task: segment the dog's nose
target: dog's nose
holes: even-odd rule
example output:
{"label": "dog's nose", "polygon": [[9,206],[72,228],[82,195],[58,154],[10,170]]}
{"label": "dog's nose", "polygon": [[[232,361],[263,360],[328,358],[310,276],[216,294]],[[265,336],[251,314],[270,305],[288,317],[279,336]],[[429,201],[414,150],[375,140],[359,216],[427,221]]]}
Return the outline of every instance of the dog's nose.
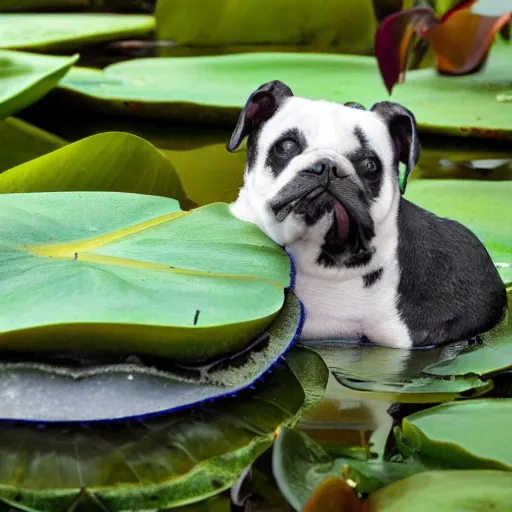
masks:
{"label": "dog's nose", "polygon": [[329,172],[336,176],[338,175],[338,168],[337,164],[333,161],[329,159],[320,159],[309,171],[319,175]]}

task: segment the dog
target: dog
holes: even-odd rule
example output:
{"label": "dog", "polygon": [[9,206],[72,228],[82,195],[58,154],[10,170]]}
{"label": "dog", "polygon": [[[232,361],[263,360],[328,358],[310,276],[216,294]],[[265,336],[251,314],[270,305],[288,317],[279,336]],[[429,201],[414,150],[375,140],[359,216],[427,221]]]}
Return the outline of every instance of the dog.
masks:
{"label": "dog", "polygon": [[[294,96],[290,88],[280,81],[270,81],[252,93],[242,111],[227,147],[233,153],[247,136],[247,159],[243,185],[235,202],[230,205],[232,213],[240,219],[255,224],[291,255],[296,267],[295,292],[305,306],[306,318],[301,339],[313,340],[364,337],[375,343],[396,348],[426,347],[474,337],[492,328],[503,317],[507,303],[505,287],[486,249],[473,233],[458,222],[436,216],[403,198],[409,174],[418,161],[420,148],[414,115],[401,105],[387,101],[376,103],[369,111],[356,102],[341,104]],[[400,162],[406,167],[403,173],[399,172]]]}

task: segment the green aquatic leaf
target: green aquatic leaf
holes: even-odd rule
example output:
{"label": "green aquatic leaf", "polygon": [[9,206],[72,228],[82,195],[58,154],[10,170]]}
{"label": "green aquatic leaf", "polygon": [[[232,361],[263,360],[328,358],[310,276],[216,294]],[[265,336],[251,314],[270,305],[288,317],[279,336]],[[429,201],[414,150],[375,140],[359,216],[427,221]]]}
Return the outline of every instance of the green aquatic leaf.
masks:
{"label": "green aquatic leaf", "polygon": [[362,381],[349,379],[335,372],[335,376],[339,383],[350,389],[363,392],[370,398],[382,399],[386,398],[393,402],[406,403],[427,403],[444,402],[463,397],[467,398],[478,396],[487,392],[493,388],[493,381],[483,381],[476,377],[463,377],[446,379],[424,376],[412,379],[407,382],[394,384],[371,381]]}
{"label": "green aquatic leaf", "polygon": [[[259,0],[247,0],[243,2],[232,2],[228,0],[159,0],[155,11],[157,35],[159,39],[174,41],[194,47],[201,46],[231,46],[234,52],[240,45],[244,51],[250,44],[265,47],[277,45],[316,49],[318,51],[333,51],[341,53],[368,53],[372,50],[376,24],[372,0],[346,0],[342,2],[335,0],[323,0],[321,9],[309,0],[274,0],[270,3],[262,5]],[[285,17],[276,13],[286,13]]]}
{"label": "green aquatic leaf", "polygon": [[280,431],[273,447],[272,465],[274,477],[280,490],[295,510],[301,511],[314,491],[326,478],[334,476],[340,477],[347,481],[359,492],[364,493],[373,492],[382,487],[411,475],[426,470],[423,466],[414,463],[408,464],[387,462],[375,459],[361,460],[346,458],[339,458],[333,459],[322,448],[303,432],[284,427]]}
{"label": "green aquatic leaf", "polygon": [[99,134],[86,138],[8,170],[0,175],[0,193],[83,191],[127,192],[165,196],[179,200],[184,209],[192,206],[183,189],[179,178],[172,164],[164,155],[148,142],[136,136],[126,133],[114,132]]}
{"label": "green aquatic leaf", "polygon": [[0,121],[0,139],[2,143],[0,146],[0,172],[41,156],[66,145],[67,141],[19,119],[12,117]]}
{"label": "green aquatic leaf", "polygon": [[154,30],[154,20],[153,16],[143,15],[95,14],[96,13],[78,14],[57,13],[45,14],[0,14],[0,32],[2,36],[0,43],[1,48],[21,50],[36,50],[40,52],[51,51],[64,51],[75,50],[86,44],[117,40],[122,38],[146,36]]}
{"label": "green aquatic leaf", "polygon": [[449,180],[418,180],[410,183],[406,195],[407,199],[438,215],[459,221],[474,232],[485,245],[498,268],[503,280],[507,283],[512,283],[512,224],[510,220],[512,216],[512,203],[510,199],[512,192],[512,181],[495,182],[491,181]]}
{"label": "green aquatic leaf", "polygon": [[[68,71],[78,59],[78,55],[66,57],[45,56],[4,50],[0,50],[0,119],[5,118],[35,102],[48,93]],[[0,34],[4,30],[0,27]]]}
{"label": "green aquatic leaf", "polygon": [[89,353],[80,357],[68,352],[61,354],[30,353],[4,354],[0,361],[0,387],[2,394],[0,405],[0,418],[8,421],[78,423],[98,421],[108,422],[136,418],[140,420],[157,414],[161,415],[225,396],[233,395],[252,385],[266,374],[293,345],[302,321],[302,308],[296,296],[291,292],[286,294],[285,304],[273,322],[248,350],[242,350],[198,365],[193,360],[187,368],[162,359],[134,354],[117,357]]}
{"label": "green aquatic leaf", "polygon": [[397,428],[395,433],[400,442],[398,446],[405,454],[421,460],[427,459],[449,467],[465,469],[489,469],[512,470],[512,452],[509,448],[512,444],[512,432],[508,425],[512,414],[512,399],[477,399],[466,401],[443,404],[411,415],[404,418],[401,429]]}
{"label": "green aquatic leaf", "polygon": [[[386,99],[388,95],[381,81],[375,58],[341,55],[259,53],[209,57],[136,59],[110,66],[102,71],[75,67],[60,83],[61,97],[77,101],[77,94],[84,106],[109,113],[160,118],[197,120],[233,125],[249,94],[261,84],[276,77],[288,84],[296,95],[339,102],[357,101],[369,108],[374,102]],[[500,45],[494,48],[487,67],[481,73],[462,77],[439,77],[433,69],[426,69],[410,72],[406,83],[397,87],[392,99],[412,110],[422,131],[465,136],[512,138],[512,119],[509,104],[497,102],[496,95],[510,89],[511,78],[508,65],[512,51],[511,45]]]}
{"label": "green aquatic leaf", "polygon": [[363,344],[336,340],[332,342],[324,342],[317,348],[315,342],[303,342],[307,346],[316,349],[323,357],[338,383],[349,389],[361,392],[361,397],[367,399],[386,400],[403,403],[429,403],[450,401],[457,398],[477,396],[492,390],[492,381],[480,379],[473,375],[461,376],[456,378],[447,374],[445,379],[423,374],[425,366],[452,359],[468,348],[467,341],[425,350],[400,350],[368,343]]}
{"label": "green aquatic leaf", "polygon": [[368,500],[368,512],[402,512],[406,511],[423,512],[440,511],[445,512],[472,512],[476,510],[502,512],[509,512],[512,501],[512,474],[508,472],[479,470],[481,471],[443,471],[427,472],[412,476],[382,489],[371,495]]}
{"label": "green aquatic leaf", "polygon": [[135,352],[176,358],[183,361],[199,361],[237,350],[263,331],[276,316],[284,303],[284,288],[290,284],[290,263],[286,253],[254,225],[240,221],[231,214],[228,205],[219,203],[186,212],[180,210],[178,202],[172,199],[135,194],[92,192],[60,192],[62,193],[0,194],[1,288],[0,348],[19,350],[67,350],[79,348],[125,354]]}
{"label": "green aquatic leaf", "polygon": [[55,425],[40,429],[35,426],[0,426],[0,459],[5,462],[0,465],[0,497],[43,512],[70,512],[73,503],[93,505],[94,500],[110,512],[164,509],[195,503],[228,489],[248,466],[272,444],[276,430],[283,426],[293,426],[304,412],[306,404],[310,405],[321,396],[327,382],[328,372],[321,358],[308,349],[296,348],[286,355],[287,364],[282,368],[276,369],[252,390],[244,391],[236,398],[226,398],[175,414],[142,422],[127,422],[110,426],[66,427]]}

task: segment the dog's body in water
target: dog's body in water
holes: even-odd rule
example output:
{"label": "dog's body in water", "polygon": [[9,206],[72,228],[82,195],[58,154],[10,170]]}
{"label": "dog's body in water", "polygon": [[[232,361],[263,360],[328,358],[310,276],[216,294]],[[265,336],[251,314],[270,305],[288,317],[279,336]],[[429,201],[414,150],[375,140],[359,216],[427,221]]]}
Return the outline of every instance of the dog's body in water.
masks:
{"label": "dog's body in water", "polygon": [[[380,102],[367,111],[357,103],[339,104],[296,97],[288,87],[278,80],[263,85],[252,94],[242,112],[228,147],[233,152],[247,135],[247,162],[243,186],[231,211],[239,218],[257,225],[292,255],[297,270],[295,292],[306,308],[306,320],[302,335],[303,339],[333,339],[364,335],[376,343],[399,348],[434,345],[473,337],[488,330],[500,320],[506,307],[506,292],[497,270],[482,243],[466,228],[457,222],[435,216],[403,198],[408,175],[417,162],[420,148],[413,114],[396,103]],[[406,164],[405,177],[400,185],[399,162]]]}

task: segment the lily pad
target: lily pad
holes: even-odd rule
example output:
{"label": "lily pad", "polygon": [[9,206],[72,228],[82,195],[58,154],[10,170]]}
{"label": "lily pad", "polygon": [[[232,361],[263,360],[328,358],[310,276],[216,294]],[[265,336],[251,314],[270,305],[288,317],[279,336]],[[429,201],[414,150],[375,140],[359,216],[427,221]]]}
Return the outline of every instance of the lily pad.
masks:
{"label": "lily pad", "polygon": [[57,13],[47,14],[0,14],[0,32],[2,36],[0,47],[19,50],[55,51],[76,50],[82,45],[115,40],[123,38],[146,36],[154,30],[154,17],[146,15],[94,14],[96,13],[78,14]]}
{"label": "lily pad", "polygon": [[401,429],[396,429],[400,449],[404,454],[420,460],[424,457],[450,467],[465,469],[489,469],[512,470],[512,452],[509,448],[512,444],[512,433],[509,424],[512,413],[512,399],[478,399],[467,401],[444,404],[416,413],[404,418]]}
{"label": "lily pad", "polygon": [[66,145],[67,141],[19,119],[12,117],[0,121],[0,140],[3,142],[0,146],[0,172],[41,156]]}
{"label": "lily pad", "polygon": [[89,350],[114,353],[138,353],[197,362],[238,350],[262,332],[278,314],[284,303],[284,289],[290,285],[290,263],[286,253],[255,226],[238,220],[230,212],[228,205],[219,203],[187,212],[180,211],[178,202],[172,199],[134,194],[63,192],[32,194],[5,194],[0,196],[0,237],[2,248],[0,346],[2,350]]}
{"label": "lily pad", "polygon": [[425,471],[424,467],[418,464],[411,464],[387,462],[380,460],[359,460],[347,458],[332,458],[316,443],[304,433],[290,428],[282,427],[273,447],[272,465],[274,477],[280,490],[296,511],[301,511],[317,487],[328,477],[337,476],[349,482],[358,492],[365,493],[373,492],[380,488],[419,472]]}
{"label": "lily pad", "polygon": [[[262,7],[260,0],[249,0],[234,3],[229,0],[159,0],[155,13],[158,39],[174,41],[194,47],[201,46],[230,46],[234,52],[238,46],[246,48],[253,44],[266,48],[278,45],[315,49],[319,51],[335,51],[341,53],[368,53],[372,50],[376,24],[372,0],[346,0],[342,3],[335,0],[323,0],[321,9],[309,0],[273,0],[271,6]],[[275,13],[287,13],[284,16]]]}
{"label": "lily pad", "polygon": [[[19,52],[0,50],[0,119],[7,117],[38,100],[48,93],[68,71],[78,59],[78,55],[67,57],[60,57],[37,55]],[[4,30],[0,26],[0,31]]]}
{"label": "lily pad", "polygon": [[[83,106],[111,113],[139,116],[207,121],[215,123],[233,124],[251,92],[263,82],[278,78],[288,84],[297,95],[343,103],[350,100],[357,101],[368,107],[388,96],[380,77],[374,57],[315,54],[255,53],[208,57],[136,59],[110,66],[102,71],[75,67],[61,82],[59,87],[76,101],[79,94]],[[512,107],[495,99],[498,94],[511,88],[512,78],[508,65],[512,54],[511,45],[496,45],[485,70],[478,74],[460,77],[441,77],[432,68],[410,72],[406,83],[397,87],[392,99],[401,103],[414,112],[421,130],[456,135],[512,139]]]}
{"label": "lily pad", "polygon": [[485,245],[497,267],[505,283],[512,283],[512,222],[512,203],[509,199],[512,195],[512,181],[495,182],[491,181],[447,180],[417,180],[410,183],[406,194],[407,199],[441,216],[446,217],[459,221],[473,231]]}
{"label": "lily pad", "polygon": [[42,354],[3,353],[0,362],[0,419],[5,420],[44,423],[66,422],[71,423],[109,422],[135,418],[139,420],[156,415],[160,415],[225,396],[233,396],[263,377],[296,342],[300,333],[304,316],[301,305],[293,293],[288,293],[284,307],[267,331],[246,349],[199,365],[184,366],[153,357],[149,359],[132,354],[127,357],[105,358],[86,352],[77,356],[69,353],[52,354],[45,358]]}
{"label": "lily pad", "polygon": [[509,512],[512,499],[512,474],[508,472],[479,470],[481,471],[439,471],[427,472],[412,476],[380,490],[370,496],[368,500],[368,510],[372,512],[400,512],[404,511],[425,512],[430,512],[434,510],[456,512],[472,512],[478,509],[482,510],[500,512]]}
{"label": "lily pad", "polygon": [[0,193],[83,191],[127,192],[165,196],[177,199],[183,208],[190,208],[193,204],[186,196],[174,167],[164,155],[148,142],[131,134],[114,132],[99,134],[86,138],[8,170],[0,175]]}
{"label": "lily pad", "polygon": [[470,349],[466,341],[426,350],[399,350],[370,343],[360,343],[341,340],[319,343],[314,341],[302,343],[318,351],[326,362],[338,383],[347,388],[363,393],[365,399],[387,400],[402,403],[426,403],[445,402],[463,397],[467,398],[477,396],[490,391],[493,386],[492,381],[469,375],[454,377],[448,374],[441,378],[423,373],[425,366],[452,360],[465,351]]}
{"label": "lily pad", "polygon": [[277,429],[281,426],[293,426],[304,412],[321,396],[327,381],[328,372],[321,358],[312,351],[296,348],[287,355],[285,367],[276,370],[253,390],[244,391],[238,398],[228,398],[165,417],[144,422],[128,422],[114,426],[64,427],[56,425],[41,429],[26,426],[10,427],[4,423],[0,428],[0,457],[5,463],[0,466],[0,497],[45,512],[67,512],[78,504],[92,506],[99,503],[105,509],[111,511],[162,509],[195,503],[228,489],[248,466],[271,445]]}

